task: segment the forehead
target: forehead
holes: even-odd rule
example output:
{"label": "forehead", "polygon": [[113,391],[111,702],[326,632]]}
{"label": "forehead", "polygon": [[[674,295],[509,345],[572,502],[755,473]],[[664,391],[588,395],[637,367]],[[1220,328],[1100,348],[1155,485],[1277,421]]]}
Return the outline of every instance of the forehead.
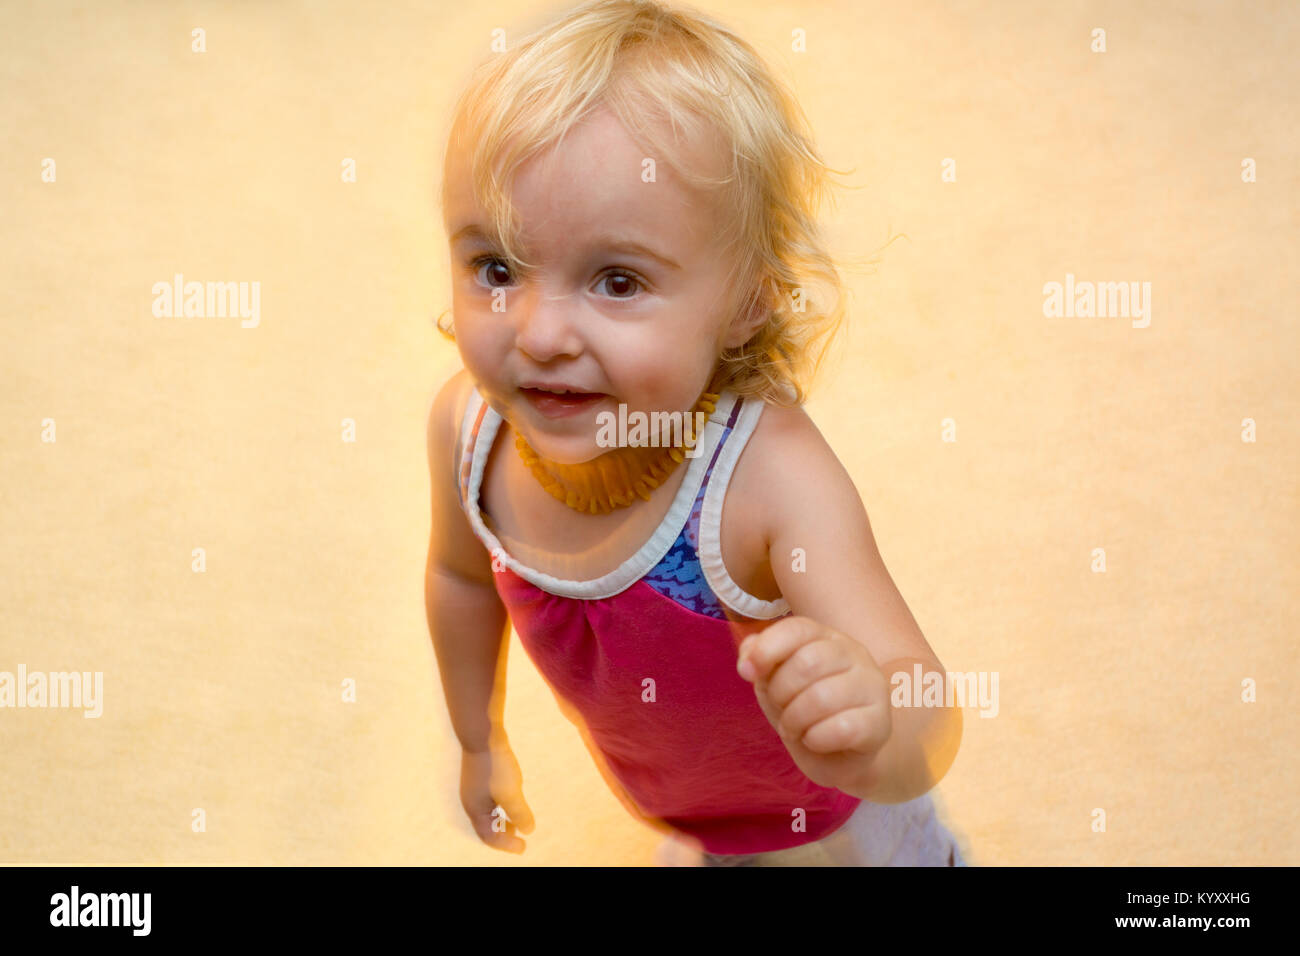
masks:
{"label": "forehead", "polygon": [[[686,182],[672,166],[678,163],[691,172],[717,178],[723,174],[725,156],[718,136],[707,132],[690,139],[679,135],[675,140],[667,127],[659,127],[660,141],[671,143],[672,156],[655,155],[654,147],[632,136],[612,111],[603,106],[570,129],[560,143],[526,160],[516,171],[509,195],[518,213],[524,247],[541,258],[554,253],[558,243],[576,248],[586,236],[607,235],[613,230],[632,239],[660,245],[666,252],[684,253],[706,247],[720,238],[722,213],[717,190],[698,187]],[[446,168],[448,184],[445,218],[450,235],[474,223],[486,225],[484,215],[470,185],[467,158],[463,153],[449,153]]]}

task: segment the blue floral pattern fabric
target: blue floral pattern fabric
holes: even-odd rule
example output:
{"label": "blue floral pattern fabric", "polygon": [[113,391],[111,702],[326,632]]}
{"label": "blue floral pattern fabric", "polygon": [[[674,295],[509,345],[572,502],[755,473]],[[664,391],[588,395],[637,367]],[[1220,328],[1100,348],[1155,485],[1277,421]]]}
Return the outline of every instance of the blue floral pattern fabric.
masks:
{"label": "blue floral pattern fabric", "polygon": [[642,578],[652,588],[682,606],[697,613],[723,620],[731,619],[707,583],[698,558],[698,532],[703,500],[719,454],[731,432],[736,417],[734,413],[717,446],[687,520],[667,554]]}

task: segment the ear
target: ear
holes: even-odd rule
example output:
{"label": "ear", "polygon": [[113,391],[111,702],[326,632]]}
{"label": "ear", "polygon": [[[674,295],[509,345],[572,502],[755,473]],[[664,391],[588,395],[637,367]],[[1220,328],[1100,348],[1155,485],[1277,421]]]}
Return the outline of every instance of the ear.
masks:
{"label": "ear", "polygon": [[770,317],[772,306],[766,281],[762,281],[757,284],[747,300],[748,304],[738,312],[727,331],[722,344],[727,348],[737,348],[748,342]]}

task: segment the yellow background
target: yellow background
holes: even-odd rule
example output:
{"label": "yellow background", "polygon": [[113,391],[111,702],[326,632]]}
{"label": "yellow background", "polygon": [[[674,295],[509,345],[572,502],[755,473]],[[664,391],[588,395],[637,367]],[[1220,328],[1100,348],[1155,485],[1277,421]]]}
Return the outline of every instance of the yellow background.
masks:
{"label": "yellow background", "polygon": [[[0,862],[645,864],[659,839],[618,805],[516,640],[512,640],[506,719],[538,825],[521,858],[483,848],[459,810],[456,753],[424,618],[422,582],[430,513],[423,422],[432,395],[460,361],[432,324],[449,302],[446,247],[436,203],[450,103],[499,26],[511,41],[565,6],[507,3],[5,3],[0,6],[0,215],[3,221],[0,669],[103,671],[104,716],[92,721],[71,710],[0,710]],[[858,483],[891,574],[947,668],[1000,673],[1000,715],[989,720],[968,709],[963,750],[937,793],[973,864],[1296,864],[1297,328],[1299,9],[1291,3],[1003,3],[701,3],[755,44],[799,95],[831,165],[854,172],[826,224],[837,254],[862,258],[893,238],[876,270],[850,270],[850,329],[808,409]],[[190,281],[260,281],[262,320],[154,318],[151,286],[180,272]],[[1042,285],[1078,280],[1152,282],[1153,320],[1044,318]],[[1258,183],[1241,182],[1242,158],[1258,161]],[[1092,28],[1107,30],[1107,53],[1090,52]],[[358,183],[340,182],[344,157],[357,160]],[[206,29],[207,53],[190,52],[192,28]],[[207,549],[207,573],[190,571],[194,547]],[[1240,701],[1242,679],[1257,681],[1258,702]],[[56,159],[57,183],[40,181],[43,158]],[[940,181],[943,158],[957,160],[957,182]],[[341,703],[341,682],[357,681],[357,703]],[[341,441],[342,419],[356,419],[357,442]],[[44,418],[56,420],[57,443],[40,441]],[[1244,418],[1257,422],[1258,442],[1240,440]],[[1106,833],[1091,831],[1093,808],[1107,811]],[[206,833],[191,832],[192,809],[206,811]],[[1106,573],[1089,570],[1096,547],[1106,549]],[[793,29],[806,30],[807,52],[791,51]]]}

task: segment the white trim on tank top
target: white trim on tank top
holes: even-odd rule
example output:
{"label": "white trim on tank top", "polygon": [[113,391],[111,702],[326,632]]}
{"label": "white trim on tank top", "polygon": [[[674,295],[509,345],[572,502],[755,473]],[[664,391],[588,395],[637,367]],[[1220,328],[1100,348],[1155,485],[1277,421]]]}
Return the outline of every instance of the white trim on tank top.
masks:
{"label": "white trim on tank top", "polygon": [[707,583],[718,599],[740,615],[756,619],[774,619],[792,610],[783,597],[773,601],[765,601],[743,590],[728,573],[722,558],[720,541],[722,512],[725,496],[736,462],[756,427],[764,406],[760,398],[744,403],[732,433],[723,448],[709,480],[701,510],[697,554]]}
{"label": "white trim on tank top", "polygon": [[[508,553],[499,540],[484,524],[478,503],[486,463],[502,421],[501,416],[488,405],[474,445],[469,484],[463,505],[472,528],[491,555],[499,556],[501,563],[523,579],[547,592],[558,596],[581,599],[603,599],[622,592],[646,575],[670,550],[688,517],[737,398],[733,392],[724,390],[701,435],[699,446],[702,453],[690,459],[687,472],[666,515],[648,540],[616,569],[600,577],[584,581],[561,579],[524,565]],[[477,389],[473,387],[466,412],[466,439],[480,408],[486,404]],[[750,403],[746,403],[739,416],[743,419]],[[732,443],[728,439],[719,463]]]}

